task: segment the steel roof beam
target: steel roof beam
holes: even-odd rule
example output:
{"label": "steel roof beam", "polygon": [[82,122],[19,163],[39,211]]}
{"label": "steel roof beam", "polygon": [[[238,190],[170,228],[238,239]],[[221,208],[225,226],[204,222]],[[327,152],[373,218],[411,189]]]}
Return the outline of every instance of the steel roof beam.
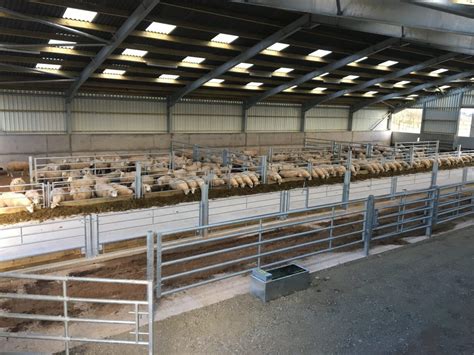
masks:
{"label": "steel roof beam", "polygon": [[325,24],[353,30],[388,36],[398,36],[402,33],[405,40],[435,47],[442,49],[474,55],[474,43],[471,39],[474,35],[474,27],[471,19],[450,14],[397,1],[363,0],[341,0],[342,16],[337,16],[337,3],[333,0],[301,0],[297,1],[279,0],[232,0],[232,2],[250,4],[315,14],[315,21]]}
{"label": "steel roof beam", "polygon": [[12,64],[0,63],[0,68],[5,68],[10,70],[14,72],[18,72],[29,73],[39,74],[56,76],[70,78],[70,75],[68,75],[64,73],[52,71],[48,71],[34,68],[20,66]]}
{"label": "steel roof beam", "polygon": [[375,53],[385,49],[400,41],[398,38],[389,38],[377,44],[364,49],[358,52],[317,69],[297,78],[252,97],[245,102],[245,108],[247,109],[253,106],[257,103],[267,98],[277,94],[291,87],[299,85],[327,72],[331,72],[364,57]]}
{"label": "steel roof beam", "polygon": [[69,101],[73,98],[82,85],[112,53],[145,18],[161,0],[143,0],[138,7],[122,25],[113,36],[112,41],[100,50],[99,52],[82,72],[66,93],[66,96]]}
{"label": "steel roof beam", "polygon": [[422,97],[418,99],[411,102],[396,105],[392,111],[392,113],[397,113],[403,110],[414,106],[423,104],[427,102],[433,101],[442,97],[448,96],[469,91],[474,89],[474,85],[470,85],[463,87],[454,89],[447,91],[444,95],[436,94]]}
{"label": "steel roof beam", "polygon": [[453,58],[458,54],[454,53],[448,53],[443,55],[429,60],[422,63],[405,68],[398,71],[387,74],[387,75],[364,82],[350,88],[338,91],[322,97],[311,100],[303,104],[302,107],[303,111],[307,111],[312,108],[318,105],[342,96],[349,93],[363,90],[370,87],[383,82],[405,76],[412,72],[421,70],[428,67],[438,64]]}
{"label": "steel roof beam", "polygon": [[172,107],[182,98],[186,95],[197,89],[210,80],[217,77],[231,69],[237,65],[251,58],[275,43],[293,34],[303,28],[312,28],[318,25],[311,22],[311,16],[306,14],[294,21],[288,25],[249,48],[236,57],[231,59],[178,91],[171,95],[168,100],[168,107]]}
{"label": "steel roof beam", "polygon": [[27,15],[8,9],[4,7],[0,7],[0,11],[14,18],[26,21],[32,22],[36,22],[41,24],[59,29],[77,35],[89,38],[102,43],[108,43],[108,41],[104,39],[90,34],[73,28],[42,19],[41,19]]}
{"label": "steel roof beam", "polygon": [[446,84],[454,81],[460,79],[470,76],[474,75],[474,70],[469,71],[445,77],[426,83],[404,90],[398,92],[376,97],[368,101],[359,102],[351,107],[351,111],[355,112],[365,107],[379,103],[383,101],[389,100],[399,96],[405,95],[409,95],[414,93],[434,86],[438,86]]}

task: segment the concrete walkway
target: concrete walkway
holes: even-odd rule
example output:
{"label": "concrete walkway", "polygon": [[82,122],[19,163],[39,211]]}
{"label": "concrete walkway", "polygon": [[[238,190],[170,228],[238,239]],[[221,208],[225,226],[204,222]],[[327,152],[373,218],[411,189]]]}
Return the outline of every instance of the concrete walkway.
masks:
{"label": "concrete walkway", "polygon": [[[312,288],[272,302],[264,304],[250,295],[242,295],[223,302],[166,319],[157,323],[156,348],[158,354],[394,354],[474,354],[474,227],[452,232],[425,242],[415,244],[313,274]],[[118,348],[99,345],[78,349],[72,353],[103,354],[119,353],[126,354],[143,354],[147,351],[142,348]]]}

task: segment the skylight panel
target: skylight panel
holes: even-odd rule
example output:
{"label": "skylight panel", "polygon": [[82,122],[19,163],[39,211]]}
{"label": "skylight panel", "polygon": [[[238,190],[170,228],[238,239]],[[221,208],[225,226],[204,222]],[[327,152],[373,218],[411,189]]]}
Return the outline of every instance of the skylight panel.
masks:
{"label": "skylight panel", "polygon": [[158,79],[161,80],[166,80],[170,81],[171,80],[175,80],[179,78],[179,75],[167,74],[161,74]]}
{"label": "skylight panel", "polygon": [[37,63],[35,67],[37,69],[55,70],[59,70],[61,67],[61,65],[57,64],[39,63]]}
{"label": "skylight panel", "polygon": [[121,75],[125,74],[126,71],[124,70],[114,69],[110,69],[108,68],[103,71],[103,74],[112,75]]}
{"label": "skylight panel", "polygon": [[360,77],[356,75],[349,75],[344,77],[343,76],[342,80],[354,80]]}
{"label": "skylight panel", "polygon": [[414,98],[420,96],[416,94],[412,94],[407,97],[409,97]]}
{"label": "skylight panel", "polygon": [[226,34],[222,33],[220,33],[210,40],[213,42],[215,42],[229,44],[236,40],[239,36]]}
{"label": "skylight panel", "polygon": [[244,69],[248,69],[254,65],[250,63],[248,63],[242,62],[244,63],[240,63],[233,68]]}
{"label": "skylight panel", "polygon": [[253,88],[257,88],[262,85],[264,84],[261,82],[250,82],[246,84],[246,87]]}
{"label": "skylight panel", "polygon": [[448,71],[448,69],[442,68],[435,70],[429,73],[431,75],[438,75],[440,74]]}
{"label": "skylight panel", "polygon": [[376,94],[377,93],[379,92],[377,91],[369,91],[365,93],[364,92],[364,96],[372,96]]}
{"label": "skylight panel", "polygon": [[159,33],[164,34],[170,34],[176,27],[177,26],[158,22],[157,22],[152,22],[146,29],[146,31],[151,32]]}
{"label": "skylight panel", "polygon": [[326,87],[317,87],[313,89],[310,91],[313,93],[321,93],[327,89]]}
{"label": "skylight panel", "polygon": [[272,45],[266,48],[268,50],[277,51],[281,51],[289,46],[289,44],[277,42]]}
{"label": "skylight panel", "polygon": [[296,88],[297,88],[297,85],[293,85],[295,86],[292,86],[284,90],[285,91],[291,91]]}
{"label": "skylight panel", "polygon": [[70,7],[68,7],[65,11],[63,15],[63,18],[88,22],[92,22],[95,17],[96,17],[97,13],[98,12],[84,10]]}
{"label": "skylight panel", "polygon": [[321,49],[317,49],[319,50],[314,51],[308,55],[310,56],[319,57],[321,58],[333,52],[331,51]]}
{"label": "skylight panel", "polygon": [[363,58],[359,58],[359,59],[354,61],[353,63],[358,63],[363,61],[369,58],[367,57],[361,57]]}
{"label": "skylight panel", "polygon": [[206,58],[201,57],[187,56],[181,61],[187,63],[198,64],[202,63],[205,59]]}
{"label": "skylight panel", "polygon": [[313,80],[317,80],[318,78],[322,78],[330,74],[329,72],[326,72],[322,74],[313,78]]}
{"label": "skylight panel", "polygon": [[205,83],[208,84],[220,84],[224,82],[224,79],[221,79],[216,78],[212,79]]}
{"label": "skylight panel", "polygon": [[122,53],[122,55],[138,57],[143,57],[149,52],[147,51],[134,49],[126,48]]}
{"label": "skylight panel", "polygon": [[379,66],[388,67],[392,66],[399,63],[397,62],[399,61],[388,60],[387,61],[380,63]]}
{"label": "skylight panel", "polygon": [[405,81],[400,81],[394,84],[394,86],[403,86],[411,82],[409,81],[403,80]]}
{"label": "skylight panel", "polygon": [[48,43],[49,44],[54,45],[58,45],[58,47],[68,49],[73,49],[75,44],[78,44],[75,42],[67,41],[52,39],[50,39]]}
{"label": "skylight panel", "polygon": [[452,86],[448,85],[444,85],[440,87],[439,88],[443,90],[446,89],[450,88]]}
{"label": "skylight panel", "polygon": [[274,73],[277,73],[286,74],[294,70],[295,69],[291,68],[282,67],[280,68],[275,70]]}

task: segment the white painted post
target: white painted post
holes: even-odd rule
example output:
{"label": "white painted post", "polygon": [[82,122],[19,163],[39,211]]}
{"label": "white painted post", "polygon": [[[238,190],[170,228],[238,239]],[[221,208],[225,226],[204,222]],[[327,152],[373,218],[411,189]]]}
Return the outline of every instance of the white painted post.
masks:
{"label": "white painted post", "polygon": [[262,185],[267,183],[267,156],[263,156],[265,155],[261,156],[260,157],[260,171]]}
{"label": "white painted post", "polygon": [[36,171],[33,166],[34,163],[32,155],[28,157],[29,165],[29,171],[30,183],[33,184],[36,180],[36,176],[34,176]]}
{"label": "white painted post", "polygon": [[141,163],[137,161],[135,164],[136,169],[135,174],[135,198],[141,198],[143,195],[142,185],[141,168]]}
{"label": "white painted post", "polygon": [[352,156],[352,152],[350,149],[348,152],[348,156],[346,164],[346,171],[344,175],[344,181],[342,199],[342,203],[345,203],[344,208],[347,209],[347,202],[349,201],[350,189],[351,174]]}
{"label": "white painted post", "polygon": [[[208,193],[209,187],[208,183],[205,183],[201,188],[201,198],[199,214],[200,216],[199,226],[205,226],[209,224],[209,208]],[[207,237],[208,233],[208,229],[206,228],[201,230],[201,236],[203,237]]]}

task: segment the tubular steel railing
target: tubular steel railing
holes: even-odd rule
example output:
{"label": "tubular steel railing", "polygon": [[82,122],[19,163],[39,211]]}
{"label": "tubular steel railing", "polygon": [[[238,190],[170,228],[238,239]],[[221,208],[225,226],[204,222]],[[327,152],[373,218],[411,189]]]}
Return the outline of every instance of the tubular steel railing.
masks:
{"label": "tubular steel railing", "polygon": [[[164,232],[156,229],[157,257],[157,265],[156,296],[160,297],[213,282],[248,273],[256,267],[266,268],[315,255],[340,249],[361,248],[367,256],[371,245],[383,240],[418,235],[430,236],[435,225],[474,214],[474,182],[470,182],[399,193],[350,201],[307,208],[285,211],[196,227]],[[214,237],[199,239],[185,239],[181,242],[167,243],[186,235],[197,235],[204,230],[208,233],[214,232]]]}
{"label": "tubular steel railing", "polygon": [[[153,294],[154,290],[153,259],[151,256],[147,264],[147,280],[138,280],[60,276],[24,274],[13,272],[0,273],[0,279],[7,279],[11,281],[28,280],[47,282],[60,282],[59,294],[55,295],[48,293],[41,294],[37,293],[31,294],[16,292],[0,292],[0,300],[13,300],[17,302],[27,301],[42,302],[52,302],[57,303],[60,310],[60,315],[9,312],[5,310],[0,311],[0,318],[33,321],[41,321],[55,323],[60,323],[64,326],[62,335],[53,335],[47,332],[34,332],[25,331],[21,332],[7,331],[0,332],[0,338],[39,340],[57,342],[63,342],[65,353],[68,354],[73,344],[86,343],[145,346],[148,350],[148,354],[152,355],[154,351],[154,303]],[[96,285],[96,293],[100,293],[102,289],[111,284],[132,287],[145,287],[145,300],[120,299],[111,296],[107,298],[98,296],[94,298],[84,297],[76,297],[69,294],[70,287],[72,283],[88,284]],[[132,319],[111,319],[75,316],[71,314],[72,306],[77,304],[131,306]],[[72,333],[79,331],[71,325],[80,323],[93,324],[106,326],[115,325],[125,326],[132,329],[133,340],[125,337],[107,339],[92,337],[88,334],[78,335]],[[147,333],[139,328],[147,326]],[[146,321],[141,322],[142,316],[146,316]],[[150,233],[148,240],[152,241]]]}

